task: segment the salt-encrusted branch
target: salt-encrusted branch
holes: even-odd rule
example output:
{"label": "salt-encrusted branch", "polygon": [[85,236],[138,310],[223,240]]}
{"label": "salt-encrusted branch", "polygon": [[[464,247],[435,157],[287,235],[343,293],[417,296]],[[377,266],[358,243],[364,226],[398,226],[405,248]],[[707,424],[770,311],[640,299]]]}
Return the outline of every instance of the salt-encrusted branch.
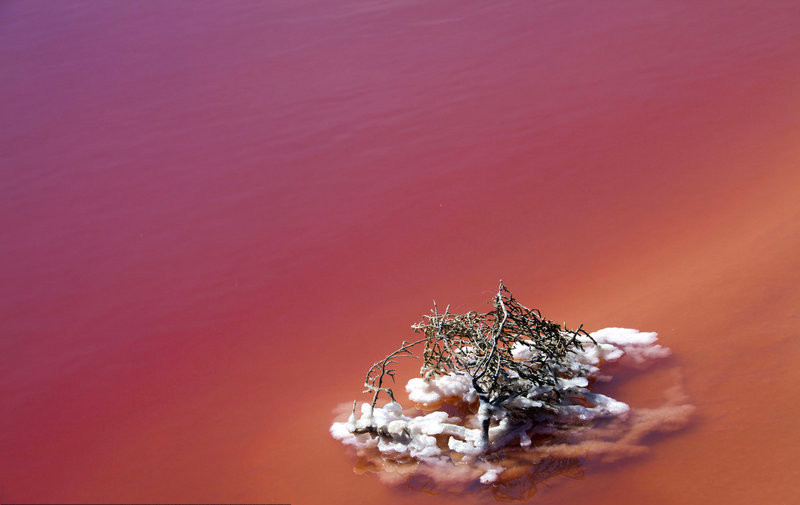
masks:
{"label": "salt-encrusted branch", "polygon": [[[539,409],[553,412],[564,397],[560,381],[572,379],[583,371],[570,358],[570,354],[583,349],[581,335],[592,340],[582,328],[572,331],[542,317],[539,311],[519,304],[501,280],[493,301],[493,310],[486,313],[451,314],[449,305],[441,314],[435,302],[430,314],[424,316],[422,321],[412,326],[415,332],[424,334],[423,338],[410,343],[404,341],[401,347],[370,367],[365,380],[365,391],[373,394],[370,409],[372,413],[381,392],[388,394],[391,400],[395,402],[394,391],[385,385],[387,375],[394,381],[396,358],[413,355],[411,348],[424,343],[420,376],[427,382],[451,374],[468,376],[480,404],[478,416],[482,426],[484,445],[488,446],[488,437],[491,418],[497,410],[521,396],[527,398],[514,403],[514,409]],[[515,359],[515,353],[527,348],[528,360]]]}
{"label": "salt-encrusted branch", "polygon": [[[441,314],[435,302],[430,313],[411,328],[423,337],[402,346],[371,366],[365,378],[365,393],[372,393],[372,403],[362,403],[358,418],[355,401],[349,420],[331,425],[332,436],[387,465],[414,465],[412,472],[425,471],[427,461],[439,468],[448,461],[455,467],[465,464],[481,471],[480,482],[489,483],[505,478],[501,462],[508,447],[531,447],[531,455],[575,453],[571,437],[610,419],[624,428],[631,417],[630,405],[590,390],[593,379],[599,378],[603,364],[615,362],[625,355],[637,362],[667,355],[670,351],[656,344],[657,334],[621,328],[605,328],[590,335],[580,326],[574,331],[542,317],[540,311],[520,305],[502,282],[492,300],[493,310],[486,313],[451,314],[449,305]],[[411,379],[406,386],[410,399],[421,407],[422,412],[412,414],[401,407],[385,378],[395,378],[397,359],[413,355],[414,347],[422,344],[420,377]],[[443,401],[456,405],[459,416],[453,417],[450,409],[432,410]],[[382,391],[393,400],[379,409],[376,405]],[[594,440],[598,436],[588,432],[582,440]]]}
{"label": "salt-encrusted branch", "polygon": [[391,388],[383,387],[384,379],[388,375],[394,384],[396,370],[390,366],[398,363],[394,358],[406,356],[409,357],[415,357],[409,349],[425,341],[427,339],[421,339],[412,343],[404,341],[401,347],[390,354],[385,358],[372,365],[366,374],[365,383],[365,389],[364,393],[373,392],[373,396],[371,404],[373,410],[381,391],[387,393],[394,402],[395,398]]}

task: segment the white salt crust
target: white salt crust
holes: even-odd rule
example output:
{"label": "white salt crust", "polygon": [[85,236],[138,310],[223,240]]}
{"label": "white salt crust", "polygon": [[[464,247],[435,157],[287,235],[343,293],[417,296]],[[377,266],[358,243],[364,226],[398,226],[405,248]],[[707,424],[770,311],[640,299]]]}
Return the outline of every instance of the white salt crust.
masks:
{"label": "white salt crust", "polygon": [[[478,414],[470,419],[451,417],[445,411],[436,411],[423,415],[410,416],[403,414],[401,405],[393,401],[379,408],[371,409],[368,403],[361,404],[359,418],[352,414],[346,422],[335,422],[330,428],[331,436],[345,444],[361,449],[375,449],[388,459],[411,459],[426,463],[440,465],[452,462],[452,453],[458,453],[460,461],[470,463],[481,471],[480,482],[486,484],[494,483],[505,468],[483,462],[479,457],[489,451],[513,444],[525,447],[532,445],[528,432],[545,433],[552,429],[551,425],[534,426],[532,422],[511,424],[507,409],[543,406],[538,399],[546,390],[537,388],[505,404],[505,408],[492,408],[487,404],[480,405]],[[570,379],[560,379],[558,389],[570,393],[566,397],[581,397],[590,405],[566,403],[559,405],[555,417],[561,424],[582,423],[602,418],[624,418],[629,415],[630,407],[625,403],[601,394],[592,393],[587,389],[589,382],[587,378],[599,378],[600,365],[617,361],[625,356],[637,363],[670,355],[670,350],[657,344],[657,333],[623,328],[605,328],[590,334],[597,344],[585,338],[583,342],[584,351],[577,350],[569,367],[583,375]],[[424,406],[436,406],[446,399],[471,404],[477,400],[477,395],[467,374],[451,374],[429,379],[413,378],[405,385],[411,401]],[[515,360],[526,361],[535,357],[530,347],[517,343],[511,352]],[[483,438],[477,420],[490,416],[494,423],[489,430],[489,448]],[[392,436],[377,437],[368,433],[354,433],[370,427]],[[436,436],[448,436],[447,449],[441,449],[437,444]]]}

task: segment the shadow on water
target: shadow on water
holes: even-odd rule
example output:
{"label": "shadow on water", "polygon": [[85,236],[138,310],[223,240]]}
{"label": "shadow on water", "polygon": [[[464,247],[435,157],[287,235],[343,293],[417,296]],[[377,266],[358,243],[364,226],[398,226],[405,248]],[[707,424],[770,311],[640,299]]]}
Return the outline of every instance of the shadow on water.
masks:
{"label": "shadow on water", "polygon": [[490,496],[497,501],[510,502],[527,500],[536,495],[539,486],[557,477],[562,477],[574,480],[581,480],[584,476],[583,463],[580,458],[552,459],[542,461],[526,467],[519,466],[511,472],[506,471],[503,480],[488,485],[473,481],[459,488],[455,486],[451,488],[441,486],[432,476],[414,474],[399,486],[407,492],[421,492],[432,495],[454,494],[471,495],[477,498],[483,498]]}

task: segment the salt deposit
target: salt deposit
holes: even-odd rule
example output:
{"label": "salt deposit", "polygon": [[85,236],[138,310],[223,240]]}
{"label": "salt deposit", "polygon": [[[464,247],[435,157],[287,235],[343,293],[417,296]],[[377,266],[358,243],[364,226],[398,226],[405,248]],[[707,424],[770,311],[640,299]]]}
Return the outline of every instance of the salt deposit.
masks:
{"label": "salt deposit", "polygon": [[[373,409],[367,402],[360,406],[360,416],[356,416],[355,405],[349,420],[332,423],[330,434],[342,443],[356,448],[359,455],[386,469],[396,468],[400,465],[415,465],[411,471],[435,477],[464,466],[472,467],[473,471],[462,471],[458,474],[488,485],[501,479],[505,468],[497,463],[496,452],[515,447],[546,457],[562,455],[586,454],[591,450],[612,454],[623,451],[617,442],[631,439],[630,434],[641,430],[642,415],[633,415],[630,405],[610,397],[589,391],[593,382],[602,377],[601,368],[610,363],[629,360],[636,364],[669,355],[669,350],[657,344],[657,333],[623,328],[605,328],[591,334],[591,339],[581,335],[583,350],[576,350],[556,386],[562,399],[555,409],[545,408],[544,395],[552,394],[552,386],[538,387],[507,401],[498,408],[480,400],[467,373],[452,373],[436,377],[410,379],[405,387],[409,398],[418,408],[405,411],[395,400]],[[595,440],[582,435],[569,442],[560,439],[541,442],[542,437],[579,429],[582,434],[599,420],[616,421],[615,428],[596,433]],[[513,359],[534,364],[536,356],[531,347],[517,344],[512,350]],[[658,432],[659,428],[654,419],[669,423],[669,410],[649,414],[647,429]],[[426,413],[426,408],[440,408],[444,401],[466,414],[456,416],[442,409]],[[687,419],[692,407],[671,405],[665,407],[681,407],[676,411]],[[482,436],[481,421],[489,419],[488,441]],[[642,447],[629,444],[633,454]],[[486,456],[495,455],[490,465]],[[672,422],[670,430],[681,423]]]}

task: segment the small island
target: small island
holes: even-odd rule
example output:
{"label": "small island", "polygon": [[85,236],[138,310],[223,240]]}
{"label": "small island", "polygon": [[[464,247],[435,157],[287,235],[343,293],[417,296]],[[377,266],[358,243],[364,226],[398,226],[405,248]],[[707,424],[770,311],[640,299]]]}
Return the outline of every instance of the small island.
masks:
{"label": "small island", "polygon": [[[398,481],[420,473],[437,480],[476,480],[485,485],[520,474],[519,459],[534,464],[546,459],[597,455],[609,459],[647,449],[637,444],[648,432],[673,430],[685,424],[694,407],[674,398],[657,413],[650,409],[637,414],[625,403],[591,390],[594,383],[612,379],[602,369],[624,358],[637,365],[670,355],[670,350],[656,343],[658,334],[623,328],[607,328],[588,334],[581,325],[574,331],[543,317],[539,311],[520,304],[501,281],[488,313],[451,314],[448,307],[441,313],[434,303],[433,311],[411,327],[420,338],[402,345],[369,368],[363,385],[372,398],[358,409],[355,401],[348,420],[332,423],[331,436],[356,449],[360,457],[371,461],[386,480]],[[398,358],[413,356],[421,358],[420,376],[407,381],[406,390],[414,408],[404,410],[395,398],[393,388]],[[389,400],[382,408],[376,405],[383,394]]]}

